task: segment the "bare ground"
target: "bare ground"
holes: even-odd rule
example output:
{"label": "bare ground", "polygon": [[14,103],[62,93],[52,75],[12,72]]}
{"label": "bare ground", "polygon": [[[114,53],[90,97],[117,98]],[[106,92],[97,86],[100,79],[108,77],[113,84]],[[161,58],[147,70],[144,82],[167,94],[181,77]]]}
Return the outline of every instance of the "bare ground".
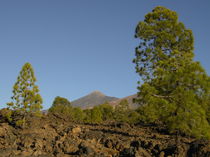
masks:
{"label": "bare ground", "polygon": [[188,137],[169,134],[164,128],[159,126],[130,125],[125,123],[88,124],[81,124],[70,122],[66,119],[57,115],[48,115],[41,118],[29,117],[26,128],[18,128],[12,125],[2,121],[0,124],[0,157],[68,157],[73,156],[108,157],[176,157],[210,157],[210,141],[202,140],[198,140]]}

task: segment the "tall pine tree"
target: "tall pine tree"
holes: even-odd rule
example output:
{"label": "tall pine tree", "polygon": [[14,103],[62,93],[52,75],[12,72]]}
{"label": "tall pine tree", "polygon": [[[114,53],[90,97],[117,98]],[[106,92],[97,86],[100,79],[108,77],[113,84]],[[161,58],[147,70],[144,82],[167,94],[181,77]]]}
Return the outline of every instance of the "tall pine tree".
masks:
{"label": "tall pine tree", "polygon": [[191,30],[185,28],[184,24],[178,21],[178,17],[177,13],[166,8],[159,6],[145,16],[145,19],[137,25],[136,30],[135,37],[140,39],[140,43],[138,47],[136,47],[136,58],[133,60],[136,65],[136,71],[140,76],[143,82],[138,88],[139,89],[137,101],[142,104],[141,111],[145,116],[147,121],[152,122],[159,120],[165,123],[171,131],[179,130],[187,134],[196,136],[200,138],[205,137],[210,137],[210,128],[207,119],[209,118],[210,78],[200,64],[201,63],[193,61],[194,55],[193,51],[194,47],[194,38]]}
{"label": "tall pine tree", "polygon": [[42,107],[42,98],[39,93],[39,90],[37,85],[35,85],[36,79],[34,73],[34,71],[30,63],[26,63],[22,68],[19,75],[17,79],[17,81],[13,87],[13,96],[11,97],[13,101],[10,103],[8,103],[8,106],[14,110],[24,114],[28,112],[33,113],[40,113],[40,111]]}

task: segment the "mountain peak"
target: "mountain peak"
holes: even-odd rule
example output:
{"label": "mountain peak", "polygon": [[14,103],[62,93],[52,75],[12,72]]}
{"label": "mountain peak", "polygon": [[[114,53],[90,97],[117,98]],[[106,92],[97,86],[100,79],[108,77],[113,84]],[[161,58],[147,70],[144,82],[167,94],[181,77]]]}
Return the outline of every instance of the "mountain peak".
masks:
{"label": "mountain peak", "polygon": [[101,92],[97,90],[94,91],[89,94],[92,95],[97,95],[104,96],[106,95]]}
{"label": "mountain peak", "polygon": [[95,106],[98,105],[102,104],[106,102],[112,101],[117,99],[119,98],[107,96],[101,92],[99,91],[94,91],[89,94],[78,99],[71,102],[72,106],[76,106],[84,108],[90,108]]}

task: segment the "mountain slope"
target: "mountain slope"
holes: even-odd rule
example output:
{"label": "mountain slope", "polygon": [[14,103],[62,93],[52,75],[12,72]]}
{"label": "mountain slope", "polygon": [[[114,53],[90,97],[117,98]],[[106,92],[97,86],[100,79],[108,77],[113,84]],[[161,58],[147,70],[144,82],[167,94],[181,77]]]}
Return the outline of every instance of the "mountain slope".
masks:
{"label": "mountain slope", "polygon": [[74,101],[71,102],[72,106],[75,106],[83,108],[92,108],[94,106],[107,102],[111,101],[118,100],[118,98],[114,97],[107,96],[102,93],[99,91],[95,91],[91,93]]}
{"label": "mountain slope", "polygon": [[137,105],[139,104],[133,103],[133,99],[137,97],[137,94],[133,94],[135,95],[132,95],[122,98],[115,100],[109,102],[110,105],[115,106],[119,104],[122,100],[127,100],[130,107],[130,108],[135,109],[139,106]]}

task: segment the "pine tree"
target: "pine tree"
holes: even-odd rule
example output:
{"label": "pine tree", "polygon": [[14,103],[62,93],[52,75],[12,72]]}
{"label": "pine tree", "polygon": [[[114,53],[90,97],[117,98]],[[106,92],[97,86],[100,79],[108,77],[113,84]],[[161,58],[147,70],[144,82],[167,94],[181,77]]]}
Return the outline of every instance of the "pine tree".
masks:
{"label": "pine tree", "polygon": [[105,102],[105,103],[98,106],[98,107],[100,110],[102,114],[102,120],[105,121],[109,120],[113,120],[114,110],[113,111],[113,106],[112,106],[107,102]]}
{"label": "pine tree", "polygon": [[127,99],[123,99],[123,101],[122,99],[118,105],[117,105],[115,109],[120,112],[128,112],[129,108],[129,104]]}
{"label": "pine tree", "polygon": [[50,107],[48,111],[52,113],[60,114],[60,115],[64,116],[70,120],[74,119],[74,111],[75,111],[70,102],[68,99],[58,96],[54,99],[52,106],[51,107],[51,109]]}
{"label": "pine tree", "polygon": [[19,75],[17,79],[17,81],[13,87],[13,96],[11,97],[13,101],[10,103],[8,103],[9,108],[11,108],[14,110],[23,114],[25,114],[28,112],[32,113],[39,114],[41,109],[42,109],[42,98],[39,93],[39,90],[37,85],[35,85],[36,79],[34,73],[34,71],[30,63],[26,63],[22,68]]}
{"label": "pine tree", "polygon": [[103,121],[102,116],[103,116],[99,107],[97,106],[96,106],[92,109],[91,110],[91,122],[94,123],[101,123]]}
{"label": "pine tree", "polygon": [[65,98],[58,96],[54,99],[52,106],[52,107],[58,105],[71,106],[71,104],[69,100]]}
{"label": "pine tree", "polygon": [[143,82],[138,88],[139,89],[137,102],[144,106],[139,110],[145,115],[148,122],[153,122],[157,120],[160,120],[166,124],[171,131],[180,130],[187,134],[196,136],[200,138],[205,137],[210,137],[209,124],[207,120],[209,112],[210,84],[210,77],[206,74],[205,70],[201,67],[200,63],[193,60],[194,56],[193,50],[194,48],[194,38],[191,30],[185,28],[184,24],[178,21],[178,17],[177,13],[166,8],[159,6],[145,16],[145,19],[137,25],[136,30],[135,37],[140,39],[140,43],[136,50],[136,58],[133,60],[136,65],[136,71],[140,76]]}
{"label": "pine tree", "polygon": [[128,103],[127,99],[122,99],[124,100],[121,100],[119,104],[115,106],[115,118],[117,121],[124,122],[128,122],[129,120],[128,121],[128,116],[130,113],[129,103]]}

